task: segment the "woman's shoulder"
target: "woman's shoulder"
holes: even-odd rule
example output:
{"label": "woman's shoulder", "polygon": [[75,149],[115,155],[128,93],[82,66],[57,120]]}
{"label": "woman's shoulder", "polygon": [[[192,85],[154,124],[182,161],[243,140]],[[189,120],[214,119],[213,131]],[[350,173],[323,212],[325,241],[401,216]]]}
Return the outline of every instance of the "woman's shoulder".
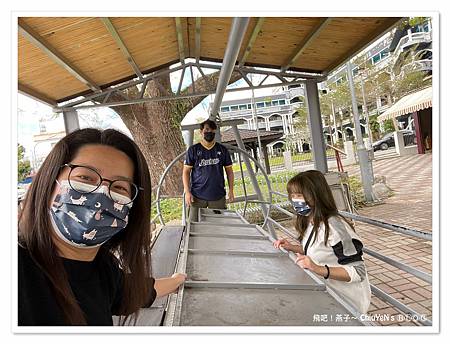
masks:
{"label": "woman's shoulder", "polygon": [[29,261],[32,260],[31,256],[29,251],[23,243],[18,242],[18,256],[19,262]]}
{"label": "woman's shoulder", "polygon": [[357,237],[357,236],[355,232],[350,225],[345,219],[338,215],[335,215],[328,218],[328,222],[330,230],[330,238],[332,238],[332,241],[336,241],[336,242],[340,241],[345,238],[352,237],[350,238]]}

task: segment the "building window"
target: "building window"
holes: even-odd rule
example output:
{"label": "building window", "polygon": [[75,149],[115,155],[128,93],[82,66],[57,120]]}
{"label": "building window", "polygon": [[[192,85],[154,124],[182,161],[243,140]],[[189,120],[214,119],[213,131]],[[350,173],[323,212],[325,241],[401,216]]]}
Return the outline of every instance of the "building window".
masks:
{"label": "building window", "polygon": [[285,105],[286,103],[287,102],[283,99],[282,99],[280,100],[279,101],[279,105]]}
{"label": "building window", "polygon": [[279,102],[278,100],[274,100],[276,101],[272,101],[272,106],[278,106]]}
{"label": "building window", "polygon": [[271,106],[271,102],[270,101],[266,101],[265,104],[266,107],[270,107]]}
{"label": "building window", "polygon": [[380,52],[380,56],[382,60],[383,59],[387,57],[388,55],[389,57],[389,49],[387,48],[383,50]]}
{"label": "building window", "polygon": [[234,106],[230,106],[231,111],[237,111],[239,109],[237,105],[232,105]]}
{"label": "building window", "polygon": [[377,64],[381,59],[380,54],[376,54],[378,55],[374,55],[372,58],[372,64]]}
{"label": "building window", "polygon": [[247,109],[247,105],[245,104],[243,105],[239,105],[239,110],[246,110]]}
{"label": "building window", "polygon": [[223,107],[221,107],[220,110],[222,112],[226,112],[230,111],[229,107],[227,106]]}
{"label": "building window", "polygon": [[247,104],[247,108],[249,109],[252,109],[252,104]]}
{"label": "building window", "polygon": [[263,108],[264,106],[264,102],[258,102],[257,104],[256,102],[256,107],[259,108]]}

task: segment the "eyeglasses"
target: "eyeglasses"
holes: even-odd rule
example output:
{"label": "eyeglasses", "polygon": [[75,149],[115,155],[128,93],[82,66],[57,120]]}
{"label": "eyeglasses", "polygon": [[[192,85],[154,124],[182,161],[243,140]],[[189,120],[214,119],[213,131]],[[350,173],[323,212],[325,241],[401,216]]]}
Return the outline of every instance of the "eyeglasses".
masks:
{"label": "eyeglasses", "polygon": [[139,190],[144,190],[144,189],[129,181],[125,180],[111,180],[104,178],[95,170],[89,167],[67,163],[61,166],[64,167],[69,167],[70,171],[68,177],[68,181],[71,188],[79,193],[86,194],[96,191],[101,185],[105,181],[109,182],[108,192],[111,199],[118,204],[125,205],[131,203],[136,199]]}

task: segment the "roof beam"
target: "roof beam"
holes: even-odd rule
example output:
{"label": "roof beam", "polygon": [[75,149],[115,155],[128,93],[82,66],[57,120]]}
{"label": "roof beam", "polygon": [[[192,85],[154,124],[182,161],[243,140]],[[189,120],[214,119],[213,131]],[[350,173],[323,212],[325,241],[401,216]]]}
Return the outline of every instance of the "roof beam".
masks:
{"label": "roof beam", "polygon": [[195,54],[196,62],[198,63],[200,58],[200,54],[201,42],[200,38],[201,32],[201,17],[196,17],[195,28]]}
{"label": "roof beam", "polygon": [[143,76],[140,70],[123,41],[119,35],[116,29],[112,23],[110,19],[105,17],[106,18],[100,18],[112,37],[122,52],[125,57],[127,61],[131,66],[135,74],[142,80]]}
{"label": "roof beam", "polygon": [[57,102],[40,93],[29,87],[24,85],[19,82],[18,85],[18,89],[19,93],[23,94],[32,98],[33,99],[45,104],[51,107],[53,107],[57,106]]}
{"label": "roof beam", "polygon": [[265,18],[264,17],[260,17],[257,22],[252,33],[250,38],[244,51],[244,55],[242,57],[239,61],[239,67],[243,66],[251,51],[254,43],[258,35],[265,20]]}
{"label": "roof beam", "polygon": [[185,50],[183,36],[182,26],[180,17],[175,17],[175,20],[177,37],[179,52],[180,63],[184,64],[185,56]]}
{"label": "roof beam", "polygon": [[314,27],[303,41],[299,44],[299,48],[298,49],[292,56],[289,60],[280,70],[285,71],[293,65],[304,51],[309,47],[314,40],[320,33],[329,23],[333,18],[322,18]]}
{"label": "roof beam", "polygon": [[390,17],[385,20],[387,25],[386,29],[380,32],[378,28],[376,29],[367,36],[362,39],[351,49],[343,54],[330,65],[324,72],[325,76],[348,60],[352,58],[367,47],[372,43],[378,38],[381,37],[388,32],[393,29],[402,18],[403,17]]}
{"label": "roof beam", "polygon": [[30,27],[19,18],[18,27],[20,34],[40,49],[46,54],[55,62],[66,70],[77,79],[94,91],[101,91],[100,87],[98,86],[90,79],[70,63],[66,59],[41,37]]}

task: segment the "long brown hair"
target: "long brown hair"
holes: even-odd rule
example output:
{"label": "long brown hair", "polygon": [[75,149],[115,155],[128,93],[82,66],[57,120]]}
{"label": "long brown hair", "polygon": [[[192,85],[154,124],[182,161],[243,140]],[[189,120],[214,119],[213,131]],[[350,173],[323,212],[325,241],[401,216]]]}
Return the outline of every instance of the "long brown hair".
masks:
{"label": "long brown hair", "polygon": [[129,214],[129,221],[127,227],[101,246],[98,254],[115,254],[124,272],[123,297],[119,312],[127,317],[138,310],[148,302],[149,294],[148,278],[151,274],[150,248],[151,240],[150,223],[151,183],[147,164],[143,155],[135,143],[127,136],[115,130],[82,129],[69,134],[58,142],[47,157],[36,175],[27,194],[23,210],[19,220],[19,243],[27,249],[31,257],[47,276],[54,290],[56,299],[63,312],[67,323],[73,325],[81,325],[86,324],[86,319],[70,287],[67,274],[50,235],[52,230],[49,213],[49,208],[54,184],[60,172],[60,166],[71,161],[82,146],[90,144],[99,144],[113,147],[125,153],[134,163],[134,182],[143,188],[134,201]]}
{"label": "long brown hair", "polygon": [[333,216],[338,216],[350,225],[354,231],[353,225],[342,216],[339,213],[330,188],[324,176],[320,171],[314,170],[310,170],[301,172],[290,179],[287,184],[287,191],[290,200],[293,193],[302,194],[306,203],[313,209],[310,216],[305,216],[297,215],[295,222],[295,227],[299,235],[299,241],[302,240],[310,222],[310,218],[312,215],[313,224],[314,242],[316,239],[319,226],[322,221],[325,227],[324,243],[327,244],[329,235],[329,218]]}

